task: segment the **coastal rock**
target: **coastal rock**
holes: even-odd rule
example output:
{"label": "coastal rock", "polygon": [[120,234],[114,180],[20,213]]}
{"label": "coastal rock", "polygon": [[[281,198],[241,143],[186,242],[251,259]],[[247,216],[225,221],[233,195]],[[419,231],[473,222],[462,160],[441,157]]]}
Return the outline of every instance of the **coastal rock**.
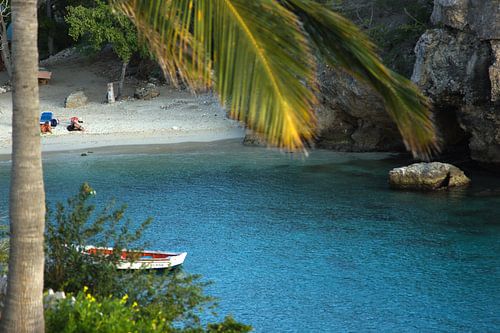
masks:
{"label": "coastal rock", "polygon": [[488,67],[491,62],[490,55],[490,47],[488,42],[483,42],[471,34],[460,32],[454,32],[442,29],[427,30],[422,36],[415,47],[417,58],[414,68],[412,79],[437,105],[460,105],[466,103],[478,103],[487,101],[487,97],[489,90],[489,78]]}
{"label": "coastal rock", "polygon": [[88,103],[88,99],[84,92],[82,91],[72,92],[69,96],[66,97],[65,102],[65,108],[77,108],[85,105]]}
{"label": "coastal rock", "polygon": [[159,88],[153,83],[147,83],[146,85],[136,88],[134,95],[135,98],[138,99],[148,100],[159,96],[160,94]]}
{"label": "coastal rock", "polygon": [[389,182],[392,188],[419,190],[437,190],[446,189],[451,187],[464,186],[470,184],[470,179],[466,176],[462,170],[450,164],[435,162],[429,163],[416,163],[406,167],[396,168],[389,172]]}
{"label": "coastal rock", "polygon": [[71,60],[75,60],[79,58],[79,53],[76,47],[72,47],[63,50],[54,55],[51,56],[45,59],[40,61],[40,66],[51,66],[56,65],[63,62],[67,62]]}
{"label": "coastal rock", "polygon": [[493,55],[494,62],[489,68],[489,75],[491,83],[491,98],[492,102],[500,102],[500,40],[491,41],[491,47]]}
{"label": "coastal rock", "polygon": [[318,138],[316,143],[318,147],[343,151],[396,151],[403,150],[404,146],[398,131],[395,125],[386,112],[381,98],[370,88],[343,71],[334,69],[324,65],[320,72],[320,100],[321,104],[316,111],[318,130]]}
{"label": "coastal rock", "polygon": [[[383,101],[375,91],[361,81],[336,67],[328,66],[320,62],[318,66],[319,86],[319,106],[316,110],[318,134],[316,145],[323,148],[336,150],[361,152],[366,151],[406,151],[399,132],[387,112]],[[351,0],[347,1],[330,1],[333,7],[348,17],[375,39],[378,45],[378,53],[384,59],[384,63],[392,69],[408,78],[412,73],[415,56],[413,50],[418,36],[401,28],[415,25],[415,15],[430,15],[432,11],[432,4],[427,0],[399,0],[395,1],[365,0]]]}
{"label": "coastal rock", "polygon": [[498,0],[434,0],[434,8],[431,17],[431,21],[436,25],[443,25],[450,28],[462,31],[469,31],[483,40],[491,40],[500,39],[500,8]]}
{"label": "coastal rock", "polygon": [[471,158],[495,169],[499,171],[500,159],[500,106],[491,105],[490,107],[484,106],[467,105],[460,108],[460,112],[459,116],[460,122],[466,129],[470,136],[469,143]]}
{"label": "coastal rock", "polygon": [[470,156],[473,160],[490,165],[500,165],[500,40],[500,7],[498,1],[470,0],[435,0],[432,21],[443,28],[427,30],[421,37],[415,48],[417,58],[413,72],[412,79],[433,102],[435,118],[445,142],[445,147],[455,144],[462,147],[463,152],[470,152]]}
{"label": "coastal rock", "polygon": [[12,91],[12,86],[10,81],[8,81],[1,86],[0,87],[0,94]]}
{"label": "coastal rock", "polygon": [[267,147],[268,145],[267,141],[266,140],[262,135],[257,133],[250,130],[247,130],[247,131],[242,143],[246,146],[252,146]]}
{"label": "coastal rock", "polygon": [[469,0],[435,0],[433,12],[431,18],[432,23],[437,24],[442,24],[458,29],[464,29],[467,23],[468,5]]}

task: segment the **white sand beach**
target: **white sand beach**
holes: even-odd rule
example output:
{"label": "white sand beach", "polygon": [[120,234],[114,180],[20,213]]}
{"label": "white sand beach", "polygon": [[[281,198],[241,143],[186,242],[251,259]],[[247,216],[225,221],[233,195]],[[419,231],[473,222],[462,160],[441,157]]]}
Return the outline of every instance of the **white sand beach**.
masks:
{"label": "white sand beach", "polygon": [[[132,78],[126,78],[124,95],[131,96],[113,104],[105,104],[106,87],[108,82],[117,80],[120,67],[120,62],[109,56],[91,59],[72,52],[64,52],[40,63],[53,73],[49,85],[40,85],[40,111],[52,111],[61,124],[53,129],[53,134],[42,135],[42,148],[44,152],[74,150],[86,148],[131,145],[162,144],[185,142],[203,142],[243,137],[244,129],[239,123],[229,119],[215,97],[208,94],[193,96],[188,90],[180,91],[170,86],[160,86],[160,96],[150,100],[135,100],[132,96],[138,82]],[[0,155],[11,154],[12,117],[12,92],[0,93]],[[79,108],[71,109],[63,107],[65,99],[70,93],[83,90],[88,99],[88,104]],[[66,128],[73,116],[81,118],[86,132],[69,132]],[[4,71],[0,76],[0,83],[7,81],[7,77]]]}

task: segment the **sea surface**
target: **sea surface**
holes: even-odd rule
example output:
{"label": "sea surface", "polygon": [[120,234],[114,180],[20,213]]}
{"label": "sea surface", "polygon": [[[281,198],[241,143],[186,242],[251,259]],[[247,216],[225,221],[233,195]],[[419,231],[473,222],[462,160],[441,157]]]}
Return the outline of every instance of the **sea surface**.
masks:
{"label": "sea surface", "polygon": [[[389,190],[386,176],[390,169],[409,162],[391,154],[360,154],[313,151],[308,158],[260,148],[249,148],[230,141],[204,144],[185,144],[161,147],[137,147],[130,150],[97,150],[83,158],[78,151],[49,155],[44,160],[46,195],[51,205],[75,194],[82,182],[87,181],[97,190],[97,200],[103,204],[113,198],[128,205],[127,216],[138,223],[150,216],[155,220],[145,235],[152,248],[189,252],[183,270],[201,275],[215,283],[207,289],[207,293],[220,298],[219,314],[232,314],[236,319],[251,325],[259,332],[500,332],[500,177],[480,172],[469,173],[474,184],[466,190],[432,193],[417,193]],[[0,162],[0,214],[6,221],[10,162]]]}

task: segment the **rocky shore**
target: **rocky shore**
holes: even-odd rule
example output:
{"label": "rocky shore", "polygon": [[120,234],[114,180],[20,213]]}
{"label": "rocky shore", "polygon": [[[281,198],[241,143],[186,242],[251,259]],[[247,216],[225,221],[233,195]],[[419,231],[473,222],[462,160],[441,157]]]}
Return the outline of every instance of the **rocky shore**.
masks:
{"label": "rocky shore", "polygon": [[483,163],[500,165],[500,5],[498,1],[470,0],[457,0],[451,1],[435,0],[432,22],[441,28],[428,30],[420,39],[415,49],[417,57],[412,79],[432,100],[435,106],[436,117],[446,144],[450,145],[455,143],[464,142],[470,150],[470,155],[473,160]]}
{"label": "rocky shore", "polygon": [[[434,27],[423,34],[415,47],[416,59],[412,79],[432,101],[434,115],[443,143],[443,153],[455,153],[462,159],[471,159],[482,164],[500,168],[500,6],[497,0],[435,0],[431,20]],[[347,74],[325,67],[320,69],[321,106],[317,110],[319,132],[317,146],[342,151],[401,151],[403,147],[398,131],[385,112],[382,102],[374,92]]]}
{"label": "rocky shore", "polygon": [[406,167],[395,168],[389,172],[389,184],[394,188],[398,189],[421,190],[443,190],[455,187],[466,186],[472,181],[466,176],[462,170],[450,164],[437,162],[433,162],[431,163],[416,163]]}

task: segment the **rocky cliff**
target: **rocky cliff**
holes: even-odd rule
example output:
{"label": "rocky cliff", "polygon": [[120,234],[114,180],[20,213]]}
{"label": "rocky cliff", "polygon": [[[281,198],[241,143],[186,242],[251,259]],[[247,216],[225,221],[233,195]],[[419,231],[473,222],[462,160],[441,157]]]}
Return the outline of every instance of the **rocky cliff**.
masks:
{"label": "rocky cliff", "polygon": [[[386,37],[394,38],[388,47],[382,50],[384,54],[405,53],[412,40],[416,43],[412,79],[433,102],[433,113],[443,144],[443,153],[453,153],[463,159],[471,158],[500,170],[500,0],[434,0],[432,11],[426,12],[426,4],[431,0],[383,0],[356,0],[348,2],[361,23],[367,21],[363,15],[368,15],[370,24],[374,24],[377,31],[381,31],[380,26],[393,25],[392,30],[388,29]],[[382,101],[371,89],[344,72],[321,65],[319,70],[320,94],[321,105],[317,108],[318,128],[317,147],[343,151],[403,151],[404,147],[397,129],[385,111]],[[421,15],[426,14],[431,17],[428,23],[436,28],[425,31],[418,40],[411,35],[403,41],[391,35],[398,35],[413,25],[420,29],[425,22],[408,12],[406,6],[416,5]],[[399,12],[388,13],[384,8],[373,9],[380,2],[391,8],[402,7]],[[384,57],[385,62],[394,68],[399,67]],[[256,138],[249,136],[248,143],[255,143]],[[404,67],[397,68],[403,73],[408,74]]]}
{"label": "rocky cliff", "polygon": [[[334,70],[326,66],[322,66],[319,71],[320,94],[321,104],[317,111],[318,123],[318,135],[317,146],[324,148],[345,151],[403,151],[404,147],[397,129],[387,114],[381,99],[368,87],[344,72]],[[350,0],[348,1],[336,1],[333,9],[340,12],[361,27],[377,44],[384,60],[387,65],[404,75],[410,76],[415,59],[413,48],[420,35],[426,29],[432,8],[429,4],[429,0]]]}
{"label": "rocky cliff", "polygon": [[325,67],[320,70],[320,79],[321,103],[316,112],[318,120],[318,138],[317,143],[318,147],[342,151],[403,151],[404,147],[397,129],[386,112],[381,98],[370,88],[356,80],[351,76],[343,72]]}
{"label": "rocky cliff", "polygon": [[426,31],[421,37],[415,48],[417,58],[413,73],[412,79],[432,100],[435,107],[436,118],[442,130],[445,141],[448,145],[463,142],[468,145],[472,159],[483,163],[500,165],[500,0],[435,0],[431,20],[439,28]]}

